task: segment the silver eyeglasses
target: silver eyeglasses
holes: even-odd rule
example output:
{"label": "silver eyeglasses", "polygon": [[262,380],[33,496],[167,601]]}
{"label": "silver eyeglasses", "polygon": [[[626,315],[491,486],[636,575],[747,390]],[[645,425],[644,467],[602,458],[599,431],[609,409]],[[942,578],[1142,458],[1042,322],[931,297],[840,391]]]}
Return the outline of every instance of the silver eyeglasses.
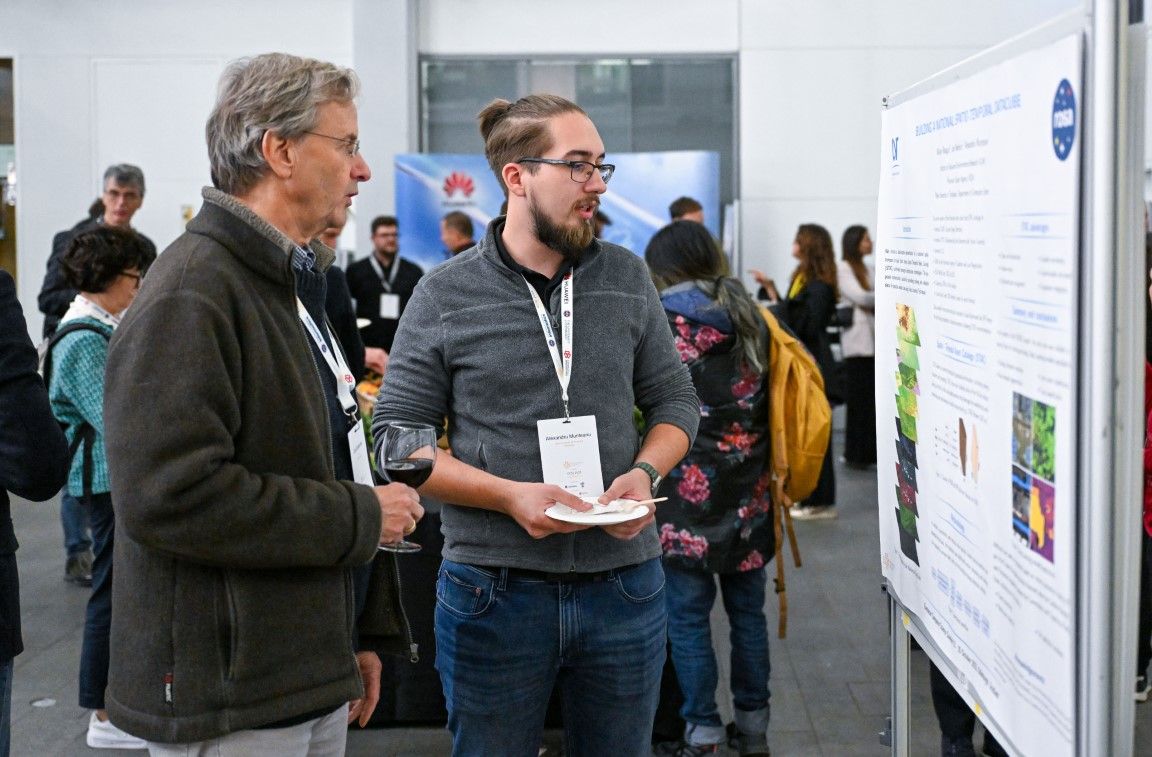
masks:
{"label": "silver eyeglasses", "polygon": [[304,133],[329,139],[340,142],[345,145],[348,156],[351,157],[358,155],[360,151],[360,140],[356,139],[344,138],[332,136],[312,131],[305,131]]}

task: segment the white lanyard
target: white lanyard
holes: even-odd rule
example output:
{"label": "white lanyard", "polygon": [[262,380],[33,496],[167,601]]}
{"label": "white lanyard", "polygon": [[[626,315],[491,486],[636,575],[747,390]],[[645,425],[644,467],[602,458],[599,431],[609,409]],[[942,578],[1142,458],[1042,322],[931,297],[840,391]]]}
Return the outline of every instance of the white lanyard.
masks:
{"label": "white lanyard", "polygon": [[[337,393],[345,414],[352,418],[358,418],[358,408],[353,396],[355,381],[341,354],[329,347],[314,320],[298,297],[297,299],[298,312],[300,319],[328,365],[336,379],[338,387],[345,386],[345,391]],[[337,343],[335,337],[331,337],[333,344]]]}
{"label": "white lanyard", "polygon": [[534,303],[549,351],[561,386],[565,417],[570,419],[568,390],[572,371],[572,342],[574,310],[573,305],[573,273],[570,269],[563,277],[561,285],[561,346],[558,350],[549,314],[536,290],[525,277],[524,279]]}
{"label": "white lanyard", "polygon": [[383,270],[377,259],[373,253],[369,258],[370,262],[379,278],[384,289],[387,293],[391,293],[400,267],[400,262],[398,254],[394,259],[387,278],[385,278]]}

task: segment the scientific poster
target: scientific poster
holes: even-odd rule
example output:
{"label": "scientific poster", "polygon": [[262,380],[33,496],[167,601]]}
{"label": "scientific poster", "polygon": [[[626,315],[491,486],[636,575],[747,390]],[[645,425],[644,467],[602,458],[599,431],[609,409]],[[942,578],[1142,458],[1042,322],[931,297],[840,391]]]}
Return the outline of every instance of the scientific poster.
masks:
{"label": "scientific poster", "polygon": [[964,686],[1025,756],[1074,753],[1074,630],[1076,393],[1082,70],[1082,40],[1074,35],[900,102],[883,113],[877,249],[876,335],[879,509],[882,569],[901,603],[916,615],[965,681]]}

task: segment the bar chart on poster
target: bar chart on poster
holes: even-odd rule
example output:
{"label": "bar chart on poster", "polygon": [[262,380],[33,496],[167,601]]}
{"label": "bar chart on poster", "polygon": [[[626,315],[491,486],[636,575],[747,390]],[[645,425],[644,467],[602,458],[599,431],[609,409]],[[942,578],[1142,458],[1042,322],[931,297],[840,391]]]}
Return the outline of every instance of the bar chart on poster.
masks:
{"label": "bar chart on poster", "polygon": [[1075,742],[1075,627],[1076,419],[1079,222],[1083,35],[1073,34],[890,104],[883,114],[877,252],[876,335],[879,511],[882,570],[892,592],[947,658],[966,693],[1021,754],[1073,754]]}

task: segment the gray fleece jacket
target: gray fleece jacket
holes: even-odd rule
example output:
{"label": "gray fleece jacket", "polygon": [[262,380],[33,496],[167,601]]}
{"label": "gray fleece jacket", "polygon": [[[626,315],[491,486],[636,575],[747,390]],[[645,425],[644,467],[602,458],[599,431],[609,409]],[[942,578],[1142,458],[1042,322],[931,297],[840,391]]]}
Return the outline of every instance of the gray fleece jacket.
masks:
{"label": "gray fleece jacket", "polygon": [[[504,218],[495,219],[478,245],[425,274],[403,314],[374,416],[377,447],[387,422],[402,420],[442,426],[446,417],[452,453],[463,462],[509,480],[538,483],[542,478],[536,421],[563,416],[560,385],[524,278],[501,262],[494,236]],[[688,371],[679,359],[660,300],[644,262],[620,246],[594,241],[574,270],[573,370],[569,391],[571,416],[596,415],[604,488],[632,466],[642,442],[633,422],[633,406],[640,408],[648,426],[669,422],[693,438],[699,422],[699,405]],[[654,526],[632,540],[620,540],[597,528],[534,540],[512,518],[490,510],[447,504],[442,513],[445,557],[458,562],[551,571],[599,571],[637,563],[662,554]],[[555,324],[560,322],[558,287],[548,303]]]}

